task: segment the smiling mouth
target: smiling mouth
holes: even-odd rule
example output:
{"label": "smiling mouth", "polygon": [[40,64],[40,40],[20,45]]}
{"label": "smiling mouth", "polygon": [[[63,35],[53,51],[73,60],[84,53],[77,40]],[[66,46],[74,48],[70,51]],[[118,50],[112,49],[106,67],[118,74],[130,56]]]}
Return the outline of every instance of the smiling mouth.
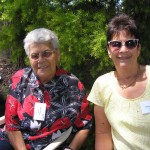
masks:
{"label": "smiling mouth", "polygon": [[130,57],[118,57],[119,60],[126,60],[130,59]]}
{"label": "smiling mouth", "polygon": [[48,67],[46,66],[40,66],[42,67],[38,67],[38,69],[44,69]]}

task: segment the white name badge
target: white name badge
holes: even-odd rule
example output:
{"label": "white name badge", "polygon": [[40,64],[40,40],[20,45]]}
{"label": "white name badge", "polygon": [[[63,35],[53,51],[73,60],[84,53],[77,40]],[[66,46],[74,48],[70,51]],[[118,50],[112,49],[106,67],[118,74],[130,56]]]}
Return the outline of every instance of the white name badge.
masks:
{"label": "white name badge", "polygon": [[145,102],[141,102],[140,104],[142,112],[142,114],[149,114],[150,112],[150,101],[143,101]]}
{"label": "white name badge", "polygon": [[34,114],[33,119],[36,120],[44,121],[45,119],[46,108],[46,104],[44,103],[40,103],[36,102],[34,108]]}

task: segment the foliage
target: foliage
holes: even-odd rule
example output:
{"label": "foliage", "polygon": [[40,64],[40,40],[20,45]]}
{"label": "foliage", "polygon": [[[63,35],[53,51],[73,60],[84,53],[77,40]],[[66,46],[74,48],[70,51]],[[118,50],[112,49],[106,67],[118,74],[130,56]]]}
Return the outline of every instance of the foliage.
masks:
{"label": "foliage", "polygon": [[[111,17],[120,12],[125,12],[133,17],[137,22],[141,34],[142,50],[142,54],[140,60],[143,63],[148,64],[150,63],[149,54],[150,44],[149,46],[150,36],[150,30],[148,21],[150,17],[150,0],[139,0],[141,1],[133,0],[81,0],[38,0],[34,1],[30,0],[1,0],[0,3],[0,51],[9,51],[11,61],[17,68],[21,68],[29,64],[28,60],[23,49],[23,40],[27,32],[31,31],[31,30],[36,28],[43,27],[48,28],[52,30],[58,35],[60,43],[61,55],[61,60],[60,65],[69,70],[80,78],[89,92],[93,83],[96,78],[100,75],[112,69],[113,65],[109,59],[107,55],[106,38],[106,25]],[[87,147],[91,147],[88,144],[92,145],[89,140],[87,145]]]}
{"label": "foliage", "polygon": [[[60,42],[61,56],[61,60],[60,65],[66,69],[71,71],[75,74],[80,77],[83,82],[91,88],[91,85],[95,78],[105,68],[109,67],[109,59],[108,61],[105,45],[106,45],[105,38],[105,26],[106,20],[104,8],[104,2],[96,1],[98,2],[90,1],[71,1],[67,0],[65,1],[55,0],[51,1],[45,0],[42,1],[38,0],[33,2],[29,0],[24,1],[16,0],[2,0],[0,8],[1,14],[0,18],[2,23],[0,34],[0,38],[3,39],[0,43],[0,50],[9,50],[11,54],[11,60],[16,66],[20,68],[28,64],[28,60],[26,59],[25,54],[23,50],[23,44],[22,42],[27,32],[39,27],[45,27],[55,31],[59,38]],[[90,77],[91,79],[88,84],[86,77]],[[81,72],[83,66],[85,71]]]}
{"label": "foliage", "polygon": [[133,0],[124,0],[122,6],[123,4],[123,10],[121,11],[125,12],[131,16],[135,19],[138,26],[139,31],[141,39],[140,40],[140,41],[142,45],[142,51],[141,55],[140,60],[142,64],[150,64],[150,58],[149,60],[150,51],[149,53],[150,45],[149,43],[150,39],[150,29],[149,25],[150,13],[150,1],[146,0],[139,0],[141,1]]}
{"label": "foliage", "polygon": [[[23,67],[25,62],[26,66],[28,64],[28,60],[23,50],[23,40],[27,32],[33,29],[41,27],[45,27],[50,29],[54,31],[58,35],[60,42],[61,56],[61,60],[60,65],[69,70],[75,74],[84,82],[86,87],[90,89],[93,82],[96,76],[102,71],[104,67],[109,65],[109,59],[108,61],[105,45],[106,45],[105,36],[105,22],[106,24],[105,12],[103,9],[105,3],[100,3],[92,1],[74,1],[64,0],[66,1],[56,0],[51,1],[47,0],[39,0],[35,1],[25,0],[27,1],[19,0],[1,0],[0,11],[0,17],[1,25],[0,38],[4,40],[0,40],[0,49],[9,51],[11,54],[10,56],[12,63],[18,67]],[[86,145],[84,148],[85,150],[90,148],[94,141],[89,138]],[[93,133],[89,136],[93,138]]]}

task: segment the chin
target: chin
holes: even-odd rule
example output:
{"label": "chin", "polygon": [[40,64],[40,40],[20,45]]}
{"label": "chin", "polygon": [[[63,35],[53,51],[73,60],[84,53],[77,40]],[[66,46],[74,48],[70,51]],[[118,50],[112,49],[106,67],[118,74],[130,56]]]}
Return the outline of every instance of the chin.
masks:
{"label": "chin", "polygon": [[46,78],[42,76],[38,76],[40,81],[40,82],[44,84],[44,83],[48,82],[47,78]]}
{"label": "chin", "polygon": [[123,63],[118,66],[122,67],[129,67],[129,64],[123,64]]}

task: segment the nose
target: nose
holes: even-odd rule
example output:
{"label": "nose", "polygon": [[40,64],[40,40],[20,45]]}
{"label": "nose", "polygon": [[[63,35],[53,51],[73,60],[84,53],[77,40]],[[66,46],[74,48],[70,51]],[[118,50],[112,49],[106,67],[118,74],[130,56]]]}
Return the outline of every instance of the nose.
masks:
{"label": "nose", "polygon": [[122,44],[120,49],[119,52],[127,52],[128,50],[129,49],[125,46],[125,42],[124,44]]}
{"label": "nose", "polygon": [[43,61],[43,57],[42,54],[39,54],[38,63],[42,62]]}

